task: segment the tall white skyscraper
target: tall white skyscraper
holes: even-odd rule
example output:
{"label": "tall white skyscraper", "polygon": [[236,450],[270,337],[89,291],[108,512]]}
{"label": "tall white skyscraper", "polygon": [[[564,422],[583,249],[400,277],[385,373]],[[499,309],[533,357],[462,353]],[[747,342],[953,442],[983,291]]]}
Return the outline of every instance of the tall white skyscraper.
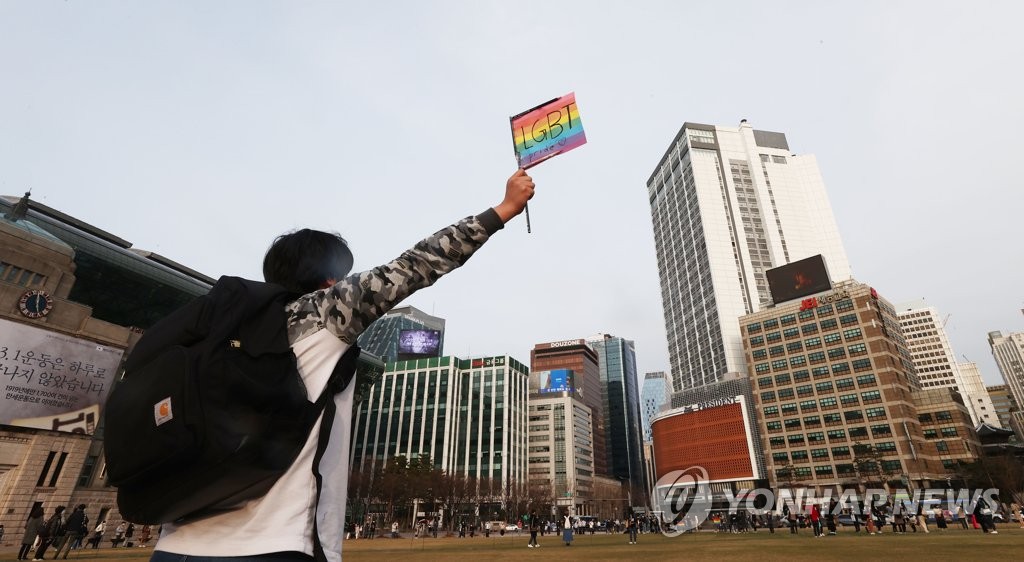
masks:
{"label": "tall white skyscraper", "polygon": [[[1009,391],[1018,407],[1024,403],[1024,332],[1012,333],[1006,336],[997,330],[988,334],[989,342],[998,367]],[[1024,411],[1017,410],[1010,413],[1011,425],[1017,424],[1018,427],[1011,427],[1024,439],[1024,432],[1017,428],[1024,428]]]}
{"label": "tall white skyscraper", "polygon": [[744,119],[737,128],[685,123],[647,182],[656,247],[674,391],[715,382],[727,372],[746,372],[738,319],[771,303],[765,270],[822,253],[833,281],[847,280],[852,274],[814,155],[793,155],[783,133],[754,130]]}
{"label": "tall white skyscraper", "polygon": [[976,426],[984,422],[995,426],[999,425],[991,399],[985,389],[976,365],[972,363],[958,364],[945,329],[946,319],[941,316],[935,307],[931,306],[923,299],[896,306],[902,331],[922,389],[941,388],[954,388],[960,393],[971,416],[972,423]]}
{"label": "tall white skyscraper", "polygon": [[[998,413],[985,385],[977,364],[972,362],[963,362],[958,364],[964,386],[963,391],[966,395],[965,400],[969,398],[972,404],[970,408],[978,415],[978,423],[983,423],[997,427],[1002,426]],[[1006,429],[1013,429],[1007,426]]]}

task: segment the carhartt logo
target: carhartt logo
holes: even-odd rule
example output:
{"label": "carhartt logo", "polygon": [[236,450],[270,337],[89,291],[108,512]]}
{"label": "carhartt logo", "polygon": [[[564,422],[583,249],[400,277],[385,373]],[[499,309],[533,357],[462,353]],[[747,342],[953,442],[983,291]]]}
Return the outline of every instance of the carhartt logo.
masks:
{"label": "carhartt logo", "polygon": [[154,416],[156,425],[159,426],[173,419],[173,413],[172,409],[171,398],[167,397],[154,405]]}

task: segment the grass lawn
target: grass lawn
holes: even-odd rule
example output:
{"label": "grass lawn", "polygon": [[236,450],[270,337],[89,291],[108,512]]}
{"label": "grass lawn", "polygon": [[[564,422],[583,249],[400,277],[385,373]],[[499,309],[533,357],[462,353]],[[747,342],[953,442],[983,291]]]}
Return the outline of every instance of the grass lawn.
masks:
{"label": "grass lawn", "polygon": [[[814,538],[809,529],[803,529],[797,537],[781,532],[771,535],[764,530],[746,534],[718,534],[709,532],[669,538],[658,535],[641,535],[637,545],[629,545],[627,535],[578,536],[571,547],[565,547],[559,537],[550,535],[540,538],[541,549],[527,549],[528,536],[422,539],[402,538],[346,541],[343,552],[345,560],[457,561],[510,560],[550,560],[554,558],[572,560],[732,560],[917,560],[925,558],[948,560],[1017,559],[1024,548],[1024,530],[1005,524],[998,535],[985,535],[978,531],[949,530],[943,533],[893,535],[888,532],[879,536],[858,535],[845,528],[838,536]],[[152,549],[122,549],[76,550],[68,559],[126,561],[147,559]],[[5,548],[0,557],[2,561],[15,560],[16,552]]]}

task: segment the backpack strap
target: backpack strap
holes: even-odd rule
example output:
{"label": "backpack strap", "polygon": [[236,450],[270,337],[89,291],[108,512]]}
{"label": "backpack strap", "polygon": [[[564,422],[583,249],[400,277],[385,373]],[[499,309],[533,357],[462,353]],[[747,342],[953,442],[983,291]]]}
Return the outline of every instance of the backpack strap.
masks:
{"label": "backpack strap", "polygon": [[[360,352],[358,345],[352,344],[339,360],[332,373],[324,390],[316,402],[316,414],[323,410],[323,416],[318,433],[317,446],[312,466],[312,470],[316,481],[316,509],[318,509],[321,495],[323,478],[319,468],[321,460],[328,446],[336,412],[335,395],[342,392],[352,381],[356,372],[357,362]],[[316,511],[314,511],[313,527],[314,557],[315,562],[328,562],[320,540]]]}

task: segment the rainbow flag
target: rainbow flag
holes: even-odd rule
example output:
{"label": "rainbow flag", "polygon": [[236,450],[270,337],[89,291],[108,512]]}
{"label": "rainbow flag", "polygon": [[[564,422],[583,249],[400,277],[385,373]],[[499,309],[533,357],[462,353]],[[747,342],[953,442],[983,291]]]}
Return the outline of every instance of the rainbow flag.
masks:
{"label": "rainbow flag", "polygon": [[586,138],[579,115],[574,93],[570,93],[534,107],[510,118],[515,152],[520,167],[526,169],[557,155],[586,144]]}

